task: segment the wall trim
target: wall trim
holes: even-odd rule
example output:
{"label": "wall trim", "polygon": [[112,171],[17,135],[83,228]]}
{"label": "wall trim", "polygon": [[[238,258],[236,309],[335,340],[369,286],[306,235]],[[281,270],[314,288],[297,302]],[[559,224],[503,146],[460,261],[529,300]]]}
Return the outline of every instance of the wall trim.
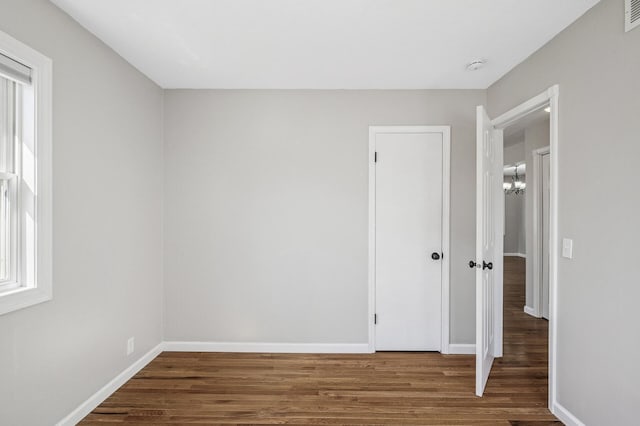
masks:
{"label": "wall trim", "polygon": [[503,255],[506,257],[514,257],[527,258],[526,254],[520,253],[504,253]]}
{"label": "wall trim", "polygon": [[527,306],[525,304],[524,308],[524,312],[529,315],[538,318],[540,318],[540,316],[538,315],[533,307]]}
{"label": "wall trim", "polygon": [[200,341],[168,341],[164,343],[164,351],[187,352],[244,352],[267,353],[353,353],[365,354],[372,353],[368,343],[358,343],[354,344],[344,343],[276,343],[254,342],[226,342]]}
{"label": "wall trim", "polygon": [[77,424],[86,416],[104,401],[118,389],[161,353],[163,352],[164,347],[164,343],[162,342],[145,354],[119,374],[81,404],[69,414],[57,423],[56,426],[72,426]]}
{"label": "wall trim", "polygon": [[569,426],[585,426],[585,424],[581,421],[573,414],[563,406],[556,401],[553,406],[552,413],[566,425]]}
{"label": "wall trim", "polygon": [[475,355],[476,352],[476,348],[475,350],[476,345],[474,344],[458,344],[450,343],[449,346],[449,354],[456,354]]}

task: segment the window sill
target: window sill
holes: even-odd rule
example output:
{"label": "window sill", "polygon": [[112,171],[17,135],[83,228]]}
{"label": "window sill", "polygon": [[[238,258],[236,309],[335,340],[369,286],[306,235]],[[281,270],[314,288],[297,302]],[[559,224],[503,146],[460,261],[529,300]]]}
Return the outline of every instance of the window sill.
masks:
{"label": "window sill", "polygon": [[52,299],[52,292],[37,288],[21,287],[1,293],[0,294],[0,315],[8,313],[44,302],[48,301]]}

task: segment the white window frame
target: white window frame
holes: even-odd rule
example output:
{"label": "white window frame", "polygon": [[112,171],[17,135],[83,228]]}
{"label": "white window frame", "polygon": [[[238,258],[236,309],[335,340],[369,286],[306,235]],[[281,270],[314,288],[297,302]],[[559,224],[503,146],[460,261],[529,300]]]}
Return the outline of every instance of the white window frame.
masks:
{"label": "white window frame", "polygon": [[[35,114],[34,120],[35,176],[35,257],[33,275],[33,282],[28,283],[21,277],[16,287],[0,292],[0,315],[4,314],[50,300],[53,296],[52,255],[52,60],[10,36],[0,31],[0,53],[17,61],[31,68],[32,82],[31,86],[34,94]],[[19,263],[25,259],[18,259]]]}

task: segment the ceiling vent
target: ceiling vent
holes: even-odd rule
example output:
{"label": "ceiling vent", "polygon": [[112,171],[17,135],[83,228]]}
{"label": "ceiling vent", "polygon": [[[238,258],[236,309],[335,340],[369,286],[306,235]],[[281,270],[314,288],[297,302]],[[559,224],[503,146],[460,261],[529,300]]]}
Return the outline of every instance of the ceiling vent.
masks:
{"label": "ceiling vent", "polygon": [[640,26],[640,0],[625,0],[625,31],[627,32],[631,30],[636,27]]}

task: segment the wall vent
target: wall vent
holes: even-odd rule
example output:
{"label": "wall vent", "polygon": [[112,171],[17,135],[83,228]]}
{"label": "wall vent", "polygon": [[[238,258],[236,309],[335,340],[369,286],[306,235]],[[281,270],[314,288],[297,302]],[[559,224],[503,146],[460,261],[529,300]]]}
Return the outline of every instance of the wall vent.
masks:
{"label": "wall vent", "polygon": [[639,26],[640,26],[640,0],[625,0],[625,31],[627,32]]}

